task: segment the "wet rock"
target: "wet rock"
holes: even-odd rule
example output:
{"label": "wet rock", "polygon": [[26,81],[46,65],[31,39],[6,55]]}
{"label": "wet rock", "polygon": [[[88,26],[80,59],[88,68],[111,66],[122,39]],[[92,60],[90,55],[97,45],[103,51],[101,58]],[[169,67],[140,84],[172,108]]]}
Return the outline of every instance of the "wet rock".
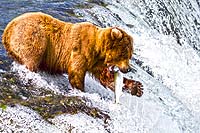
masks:
{"label": "wet rock", "polygon": [[76,114],[80,112],[84,113],[92,117],[97,118],[103,119],[105,121],[110,118],[108,115],[99,109],[94,107],[87,106],[86,102],[90,102],[85,98],[84,98],[76,96],[66,96],[58,94],[54,94],[54,92],[47,90],[43,88],[37,88],[31,85],[23,84],[21,82],[15,74],[10,72],[5,72],[7,73],[0,73],[1,80],[0,85],[0,106],[2,109],[6,109],[6,106],[15,106],[15,104],[19,104],[25,106],[26,106],[36,111],[46,120],[49,118],[53,118],[58,115],[66,113],[72,114]]}

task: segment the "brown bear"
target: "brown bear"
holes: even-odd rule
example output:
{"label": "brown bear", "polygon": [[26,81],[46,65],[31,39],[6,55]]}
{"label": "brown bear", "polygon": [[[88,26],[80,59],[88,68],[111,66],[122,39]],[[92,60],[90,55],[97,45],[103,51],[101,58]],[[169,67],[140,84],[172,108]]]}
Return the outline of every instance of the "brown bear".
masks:
{"label": "brown bear", "polygon": [[26,13],[12,20],[7,26],[4,31],[2,38],[2,42],[9,55],[16,61],[20,63],[25,65],[28,69],[32,71],[43,70],[52,73],[68,73],[70,83],[72,87],[84,91],[84,80],[86,72],[90,73],[96,78],[105,86],[108,86],[104,83],[100,81],[104,80],[100,77],[106,77],[104,76],[100,76],[104,71],[104,70],[110,66],[117,66],[123,73],[128,72],[129,68],[129,59],[131,58],[133,51],[133,40],[131,36],[121,29],[116,27],[101,28],[90,23],[89,22],[75,23],[64,22],[52,17],[53,16],[38,12],[33,13]]}

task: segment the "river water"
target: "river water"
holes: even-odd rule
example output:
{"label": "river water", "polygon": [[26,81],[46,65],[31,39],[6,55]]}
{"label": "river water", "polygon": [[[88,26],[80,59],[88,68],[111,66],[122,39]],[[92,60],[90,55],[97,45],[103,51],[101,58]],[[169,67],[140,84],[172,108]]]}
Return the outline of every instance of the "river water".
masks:
{"label": "river water", "polygon": [[[39,11],[47,13],[63,21],[76,22],[89,21],[101,27],[114,26],[118,26],[126,30],[129,34],[133,36],[135,44],[134,58],[132,62],[136,67],[138,71],[133,77],[139,80],[144,84],[145,90],[144,95],[141,99],[142,102],[138,102],[140,99],[131,98],[123,99],[124,105],[133,105],[129,103],[143,103],[142,111],[136,109],[136,105],[132,108],[129,106],[119,110],[108,109],[113,117],[113,122],[110,128],[110,132],[196,132],[200,132],[199,126],[200,124],[200,97],[200,37],[200,2],[197,0],[169,0],[167,1],[161,0],[80,0],[7,0],[0,0],[0,35],[1,35],[7,23],[15,17],[26,12]],[[102,108],[109,107],[104,101],[96,100],[96,105]],[[0,56],[7,58],[6,53],[1,43],[0,46]],[[85,128],[77,125],[77,129],[81,131],[92,131],[92,127]],[[138,117],[129,118],[128,114],[132,115],[134,111],[138,111]],[[87,88],[90,88],[92,81],[87,78]],[[91,94],[86,94],[94,101],[95,97]],[[142,64],[135,62],[138,59]],[[76,121],[80,118],[73,117]],[[124,115],[122,112],[128,112]]]}

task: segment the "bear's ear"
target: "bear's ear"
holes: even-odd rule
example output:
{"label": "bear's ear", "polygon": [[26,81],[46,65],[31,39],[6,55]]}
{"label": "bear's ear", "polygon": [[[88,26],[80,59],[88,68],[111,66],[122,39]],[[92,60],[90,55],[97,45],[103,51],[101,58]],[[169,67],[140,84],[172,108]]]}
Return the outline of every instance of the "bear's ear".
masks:
{"label": "bear's ear", "polygon": [[111,31],[111,36],[112,40],[119,39],[123,38],[122,37],[122,32],[118,29],[116,28],[112,28]]}

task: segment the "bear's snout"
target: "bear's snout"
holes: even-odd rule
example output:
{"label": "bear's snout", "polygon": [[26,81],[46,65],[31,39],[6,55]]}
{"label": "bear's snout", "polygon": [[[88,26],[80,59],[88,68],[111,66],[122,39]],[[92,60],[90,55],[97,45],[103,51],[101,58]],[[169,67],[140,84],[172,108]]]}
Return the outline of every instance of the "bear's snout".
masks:
{"label": "bear's snout", "polygon": [[127,73],[131,71],[131,67],[129,66],[127,67],[119,68],[119,70],[123,73]]}
{"label": "bear's snout", "polygon": [[129,65],[128,61],[124,61],[126,62],[120,62],[117,66],[122,73],[127,73],[131,71],[131,67]]}

